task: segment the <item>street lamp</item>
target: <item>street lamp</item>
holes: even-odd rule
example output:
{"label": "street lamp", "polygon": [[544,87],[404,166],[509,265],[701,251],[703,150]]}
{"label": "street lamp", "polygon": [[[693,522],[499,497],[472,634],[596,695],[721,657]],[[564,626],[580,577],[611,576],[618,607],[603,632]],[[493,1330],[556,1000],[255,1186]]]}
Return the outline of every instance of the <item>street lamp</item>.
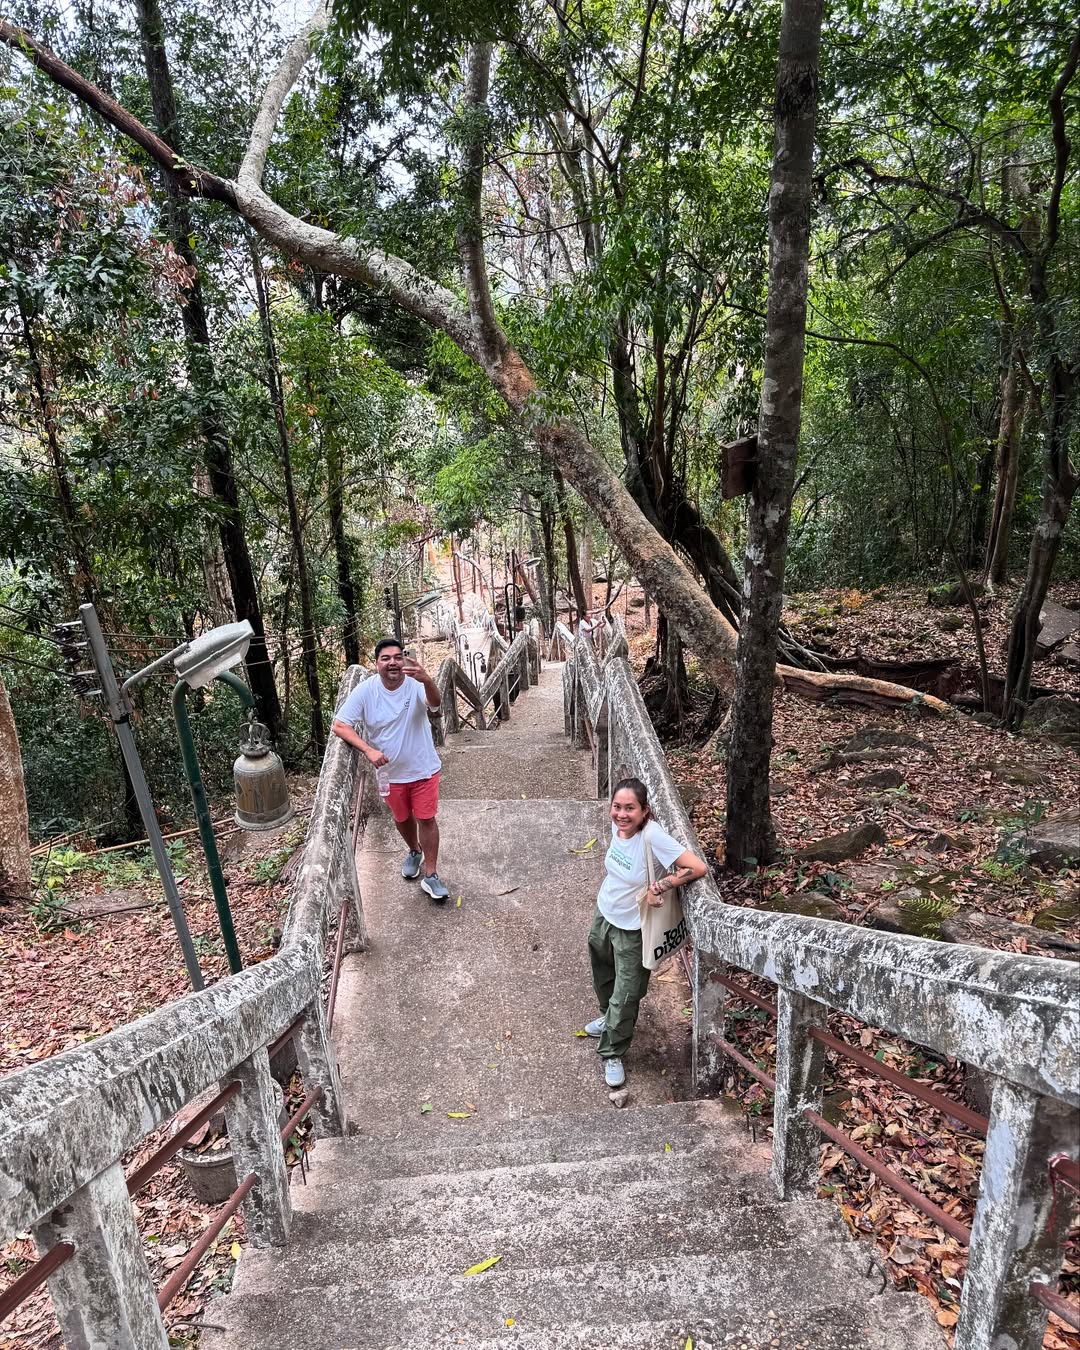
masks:
{"label": "street lamp", "polygon": [[[249,689],[230,669],[244,659],[254,629],[247,621],[220,626],[179,646],[131,677],[123,687],[124,694],[154,671],[171,663],[178,679],[172,693],[172,707],[187,776],[230,971],[237,974],[242,965],[207,799],[192,735],[186,698],[191,689],[204,688],[217,678],[236,693],[249,716],[251,727],[259,726],[250,715],[255,703]],[[263,752],[270,757],[266,768],[272,777],[280,776],[280,788],[269,793],[277,810],[273,823],[255,823],[254,828],[274,828],[292,816],[280,760],[267,747]],[[252,818],[238,809],[236,818],[241,827],[252,828]],[[240,747],[246,753],[250,740]]]}

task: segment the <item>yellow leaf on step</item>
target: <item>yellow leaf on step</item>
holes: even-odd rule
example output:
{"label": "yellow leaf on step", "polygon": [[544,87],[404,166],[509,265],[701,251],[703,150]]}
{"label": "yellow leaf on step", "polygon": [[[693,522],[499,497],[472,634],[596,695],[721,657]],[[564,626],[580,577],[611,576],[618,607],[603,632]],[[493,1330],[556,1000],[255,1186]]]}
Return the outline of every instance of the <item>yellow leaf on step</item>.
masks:
{"label": "yellow leaf on step", "polygon": [[234,1241],[231,1245],[230,1252],[231,1257],[235,1261],[239,1259],[241,1252],[241,1248],[238,1242]]}
{"label": "yellow leaf on step", "polygon": [[687,1337],[685,1344],[684,1350],[693,1350],[693,1343],[691,1337]]}
{"label": "yellow leaf on step", "polygon": [[456,898],[455,907],[461,907],[462,903],[462,898],[460,895]]}
{"label": "yellow leaf on step", "polygon": [[464,1276],[473,1276],[485,1272],[496,1264],[502,1259],[501,1254],[482,1261],[471,1267],[464,1272]]}
{"label": "yellow leaf on step", "polygon": [[583,1030],[575,1030],[574,1035],[579,1038],[588,1038],[588,1033]]}
{"label": "yellow leaf on step", "polygon": [[589,851],[596,844],[597,840],[594,836],[585,844],[579,848],[567,849],[568,853],[573,854],[583,854]]}
{"label": "yellow leaf on step", "polygon": [[514,1325],[514,1318],[508,1318],[504,1320],[506,1326],[511,1327]]}
{"label": "yellow leaf on step", "polygon": [[447,1112],[448,1118],[455,1119],[467,1119],[471,1117],[471,1112],[464,1111],[460,1112],[452,1112]]}

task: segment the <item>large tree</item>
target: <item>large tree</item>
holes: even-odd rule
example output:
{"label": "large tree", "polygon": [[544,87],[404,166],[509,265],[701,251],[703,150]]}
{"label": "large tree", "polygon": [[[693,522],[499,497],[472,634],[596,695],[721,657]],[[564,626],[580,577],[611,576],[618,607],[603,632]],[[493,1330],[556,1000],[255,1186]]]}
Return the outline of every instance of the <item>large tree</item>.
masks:
{"label": "large tree", "polygon": [[[337,233],[283,209],[263,188],[264,171],[281,109],[329,23],[329,7],[323,2],[289,46],[268,82],[236,176],[230,180],[178,159],[166,143],[109,95],[79,74],[33,35],[5,21],[0,23],[0,39],[32,60],[37,67],[143,149],[185,195],[223,203],[249,223],[267,241],[313,269],[363,282],[436,330],[440,330],[480,366],[511,412],[525,425],[539,448],[583,497],[698,658],[701,668],[724,688],[731,689],[737,634],[674,550],[648,520],[620,478],[577,425],[548,413],[535,377],[500,323],[489,282],[479,204],[486,140],[491,48],[482,44],[471,50],[462,98],[460,124],[463,130],[459,247],[464,303],[447,286],[358,236]],[[882,682],[780,668],[779,677],[798,692],[816,696],[848,694],[885,703],[908,704],[913,691]]]}

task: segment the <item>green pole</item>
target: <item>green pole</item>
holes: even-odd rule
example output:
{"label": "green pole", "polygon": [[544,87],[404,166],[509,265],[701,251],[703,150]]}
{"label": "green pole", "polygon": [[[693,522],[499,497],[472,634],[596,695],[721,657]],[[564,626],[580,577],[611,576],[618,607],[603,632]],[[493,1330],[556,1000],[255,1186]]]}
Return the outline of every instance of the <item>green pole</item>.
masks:
{"label": "green pole", "polygon": [[[231,973],[237,973],[243,968],[234,928],[210,814],[191,731],[186,702],[191,687],[181,678],[173,688],[172,705],[186,773],[188,779],[227,957]],[[229,671],[216,677],[234,689],[247,708],[253,706],[252,696],[242,681]]]}

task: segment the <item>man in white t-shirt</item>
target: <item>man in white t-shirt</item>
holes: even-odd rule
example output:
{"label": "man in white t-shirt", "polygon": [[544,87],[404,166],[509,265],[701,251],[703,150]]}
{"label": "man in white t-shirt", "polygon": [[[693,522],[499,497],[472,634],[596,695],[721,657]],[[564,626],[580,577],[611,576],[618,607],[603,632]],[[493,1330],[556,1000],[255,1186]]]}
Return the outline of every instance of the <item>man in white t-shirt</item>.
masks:
{"label": "man in white t-shirt", "polygon": [[[421,877],[421,888],[438,904],[446,903],[450,892],[437,873],[439,838],[437,815],[440,763],[426,713],[439,707],[442,699],[432,677],[413,659],[405,655],[401,643],[386,637],[375,645],[375,666],[377,678],[364,680],[349,694],[336,715],[332,731],[359,750],[376,769],[388,765],[390,777],[389,804],[397,829],[409,848],[400,872],[407,881]],[[362,739],[355,728],[362,723],[367,740]]]}

